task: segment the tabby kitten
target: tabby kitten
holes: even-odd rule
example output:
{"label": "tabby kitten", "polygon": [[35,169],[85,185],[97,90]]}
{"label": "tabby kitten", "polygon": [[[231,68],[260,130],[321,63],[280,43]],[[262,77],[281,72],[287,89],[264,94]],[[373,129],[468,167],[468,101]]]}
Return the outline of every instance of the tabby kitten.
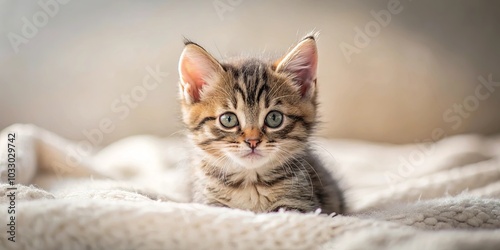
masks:
{"label": "tabby kitten", "polygon": [[316,122],[317,96],[316,82],[317,50],[315,36],[307,36],[278,62],[267,62],[256,59],[247,59],[223,63],[218,61],[199,45],[187,40],[179,62],[181,104],[184,122],[190,131],[189,136],[195,146],[193,177],[193,200],[198,203],[250,210],[256,212],[270,212],[282,209],[304,212],[311,212],[320,208],[323,213],[342,213],[344,209],[343,195],[336,182],[311,152],[307,143]]}

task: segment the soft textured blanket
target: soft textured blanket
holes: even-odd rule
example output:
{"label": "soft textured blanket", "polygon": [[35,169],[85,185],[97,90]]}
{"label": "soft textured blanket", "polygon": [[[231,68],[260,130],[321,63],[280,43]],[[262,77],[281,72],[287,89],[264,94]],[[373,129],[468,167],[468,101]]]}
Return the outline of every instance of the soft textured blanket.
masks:
{"label": "soft textured blanket", "polygon": [[[470,135],[450,137],[436,143],[423,143],[399,146],[350,141],[317,139],[314,143],[317,152],[340,180],[346,191],[350,213],[346,215],[301,214],[289,212],[259,214],[233,209],[212,207],[188,203],[188,187],[183,169],[188,145],[182,139],[174,138],[163,139],[145,136],[130,137],[101,149],[94,148],[92,141],[70,142],[54,134],[31,125],[14,125],[3,130],[0,136],[1,205],[0,222],[4,226],[0,238],[0,249],[427,249],[500,249],[500,137],[485,137]],[[15,133],[15,176],[9,174],[8,133]],[[15,221],[15,243],[6,226]],[[14,215],[8,207],[13,205]]]}

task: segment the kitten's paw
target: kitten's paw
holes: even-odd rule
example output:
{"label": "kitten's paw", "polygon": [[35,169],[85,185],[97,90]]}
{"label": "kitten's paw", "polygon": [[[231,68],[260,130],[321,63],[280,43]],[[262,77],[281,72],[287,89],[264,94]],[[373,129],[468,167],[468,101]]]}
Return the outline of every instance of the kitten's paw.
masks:
{"label": "kitten's paw", "polygon": [[304,209],[295,207],[285,206],[280,206],[270,211],[273,212],[280,212],[278,213],[287,212],[291,212],[304,213],[305,213],[309,212]]}

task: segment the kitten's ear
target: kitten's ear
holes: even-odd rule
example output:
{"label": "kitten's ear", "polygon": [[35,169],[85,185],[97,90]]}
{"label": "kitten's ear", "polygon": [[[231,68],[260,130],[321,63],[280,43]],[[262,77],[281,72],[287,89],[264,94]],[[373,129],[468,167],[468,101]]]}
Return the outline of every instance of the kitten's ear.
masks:
{"label": "kitten's ear", "polygon": [[291,73],[294,77],[295,82],[300,88],[301,93],[303,97],[310,97],[314,94],[316,82],[316,74],[318,59],[316,43],[314,36],[309,36],[305,38],[280,60],[275,63],[277,72],[286,72]]}
{"label": "kitten's ear", "polygon": [[188,41],[184,43],[186,45],[181,55],[179,63],[180,85],[181,96],[187,103],[191,104],[200,101],[204,87],[214,81],[217,75],[221,73],[223,69],[219,62],[214,58],[204,49],[200,46],[194,43]]}

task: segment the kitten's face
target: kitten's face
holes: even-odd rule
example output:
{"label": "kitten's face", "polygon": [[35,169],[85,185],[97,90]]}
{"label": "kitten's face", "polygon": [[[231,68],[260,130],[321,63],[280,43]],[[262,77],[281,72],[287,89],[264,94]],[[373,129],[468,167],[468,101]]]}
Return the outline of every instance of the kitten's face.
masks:
{"label": "kitten's face", "polygon": [[314,39],[310,38],[304,40],[282,60],[274,65],[255,60],[244,60],[236,63],[220,64],[204,50],[196,44],[187,44],[182,56],[180,65],[181,81],[181,95],[184,121],[191,132],[190,136],[208,161],[215,165],[225,168],[244,168],[249,169],[281,165],[287,160],[294,157],[301,157],[306,147],[306,142],[312,131],[316,115],[315,72],[317,59]]}

